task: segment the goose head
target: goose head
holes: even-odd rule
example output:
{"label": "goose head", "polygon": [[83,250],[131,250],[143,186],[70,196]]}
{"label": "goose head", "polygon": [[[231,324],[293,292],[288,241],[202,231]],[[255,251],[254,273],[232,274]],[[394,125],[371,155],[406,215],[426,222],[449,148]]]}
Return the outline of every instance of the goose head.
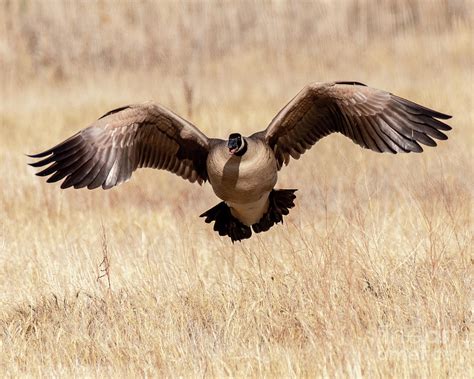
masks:
{"label": "goose head", "polygon": [[228,136],[227,146],[229,150],[229,155],[241,156],[246,152],[247,148],[247,143],[245,139],[241,134],[237,133],[233,133]]}

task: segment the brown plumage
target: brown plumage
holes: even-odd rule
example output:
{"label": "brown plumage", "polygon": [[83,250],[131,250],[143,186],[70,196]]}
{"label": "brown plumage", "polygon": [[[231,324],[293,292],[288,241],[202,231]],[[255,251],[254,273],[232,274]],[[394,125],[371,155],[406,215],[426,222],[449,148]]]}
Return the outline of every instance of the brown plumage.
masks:
{"label": "brown plumage", "polygon": [[129,179],[136,168],[147,167],[168,170],[192,182],[198,181],[200,183],[208,179],[205,165],[209,144],[208,138],[190,123],[163,107],[152,103],[146,103],[119,108],[107,113],[87,128],[54,147],[44,152],[30,157],[37,158],[45,158],[30,165],[38,167],[54,162],[51,166],[38,173],[39,177],[53,174],[46,182],[55,182],[65,178],[60,188],[79,188],[85,187],[92,189],[100,187],[108,189]]}
{"label": "brown plumage", "polygon": [[340,132],[361,146],[377,152],[423,152],[421,145],[436,146],[435,139],[444,140],[448,137],[442,132],[452,129],[440,120],[451,117],[381,90],[371,88],[357,82],[334,82],[309,84],[280,111],[265,130],[244,138],[236,132],[226,140],[208,138],[193,125],[160,105],[149,103],[125,106],[109,112],[85,129],[45,152],[30,157],[43,159],[30,164],[35,167],[50,165],[36,175],[49,176],[48,183],[63,180],[60,188],[110,188],[127,180],[137,168],[146,167],[168,170],[190,181],[200,183],[209,180],[215,193],[224,201],[203,214],[207,222],[215,221],[214,229],[221,235],[228,235],[233,241],[251,237],[252,232],[264,232],[283,218],[294,205],[294,190],[274,190],[278,170],[292,158],[296,159],[319,140],[332,133]]}

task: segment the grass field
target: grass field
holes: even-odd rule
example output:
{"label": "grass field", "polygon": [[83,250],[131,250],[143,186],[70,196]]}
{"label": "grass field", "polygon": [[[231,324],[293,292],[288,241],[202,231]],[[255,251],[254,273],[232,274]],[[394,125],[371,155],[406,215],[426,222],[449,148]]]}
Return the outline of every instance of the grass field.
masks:
{"label": "grass field", "polygon": [[[152,2],[112,2],[16,2],[0,0],[0,62],[2,66],[0,113],[0,323],[0,368],[2,376],[91,377],[169,376],[200,377],[473,377],[474,369],[472,216],[474,99],[472,94],[474,58],[471,2],[418,1],[408,2],[383,1],[375,11],[367,1],[305,2],[294,8],[283,2],[246,2],[166,3],[162,9]],[[225,138],[232,131],[251,133],[265,128],[277,111],[309,81],[358,80],[452,115],[450,139],[420,154],[384,155],[364,150],[338,134],[326,138],[280,173],[278,188],[298,188],[297,205],[281,225],[236,245],[220,237],[197,216],[218,202],[209,185],[190,184],[169,173],[147,169],[136,172],[130,182],[108,191],[62,190],[35,176],[24,154],[44,150],[87,125],[108,110],[121,105],[152,99],[188,118],[210,136]]]}

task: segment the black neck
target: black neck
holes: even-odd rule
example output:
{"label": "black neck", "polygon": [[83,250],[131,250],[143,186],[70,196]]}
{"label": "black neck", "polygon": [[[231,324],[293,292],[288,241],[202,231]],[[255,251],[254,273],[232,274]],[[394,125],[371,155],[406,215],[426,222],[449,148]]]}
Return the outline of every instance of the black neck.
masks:
{"label": "black neck", "polygon": [[245,153],[247,150],[247,143],[245,139],[246,138],[242,138],[243,142],[243,147],[233,155],[238,156],[240,157],[245,154]]}

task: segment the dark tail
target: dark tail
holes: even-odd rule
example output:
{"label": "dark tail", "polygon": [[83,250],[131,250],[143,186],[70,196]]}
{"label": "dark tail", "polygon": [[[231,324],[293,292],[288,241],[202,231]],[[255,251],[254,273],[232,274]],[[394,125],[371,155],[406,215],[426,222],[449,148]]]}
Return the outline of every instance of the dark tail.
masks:
{"label": "dark tail", "polygon": [[294,202],[296,189],[287,189],[283,190],[272,190],[269,196],[269,207],[267,213],[262,217],[258,223],[252,225],[252,228],[246,225],[241,222],[231,214],[230,209],[223,201],[199,216],[205,218],[205,222],[210,223],[214,220],[214,230],[218,232],[221,236],[229,236],[233,242],[250,238],[252,234],[252,230],[256,233],[264,232],[268,230],[276,223],[283,223],[283,217],[289,213],[289,209],[294,208]]}
{"label": "dark tail", "polygon": [[269,207],[267,213],[262,217],[258,223],[252,225],[253,230],[257,233],[264,232],[268,230],[275,224],[279,223],[283,223],[283,216],[289,215],[289,209],[294,208],[294,200],[296,197],[295,193],[298,189],[284,189],[282,190],[272,190],[269,196]]}
{"label": "dark tail", "polygon": [[213,229],[218,232],[221,237],[227,235],[231,238],[232,242],[250,238],[252,234],[250,227],[242,223],[230,213],[230,209],[225,202],[222,202],[200,215],[200,217],[206,217],[204,222],[209,223],[215,221],[214,227]]}

